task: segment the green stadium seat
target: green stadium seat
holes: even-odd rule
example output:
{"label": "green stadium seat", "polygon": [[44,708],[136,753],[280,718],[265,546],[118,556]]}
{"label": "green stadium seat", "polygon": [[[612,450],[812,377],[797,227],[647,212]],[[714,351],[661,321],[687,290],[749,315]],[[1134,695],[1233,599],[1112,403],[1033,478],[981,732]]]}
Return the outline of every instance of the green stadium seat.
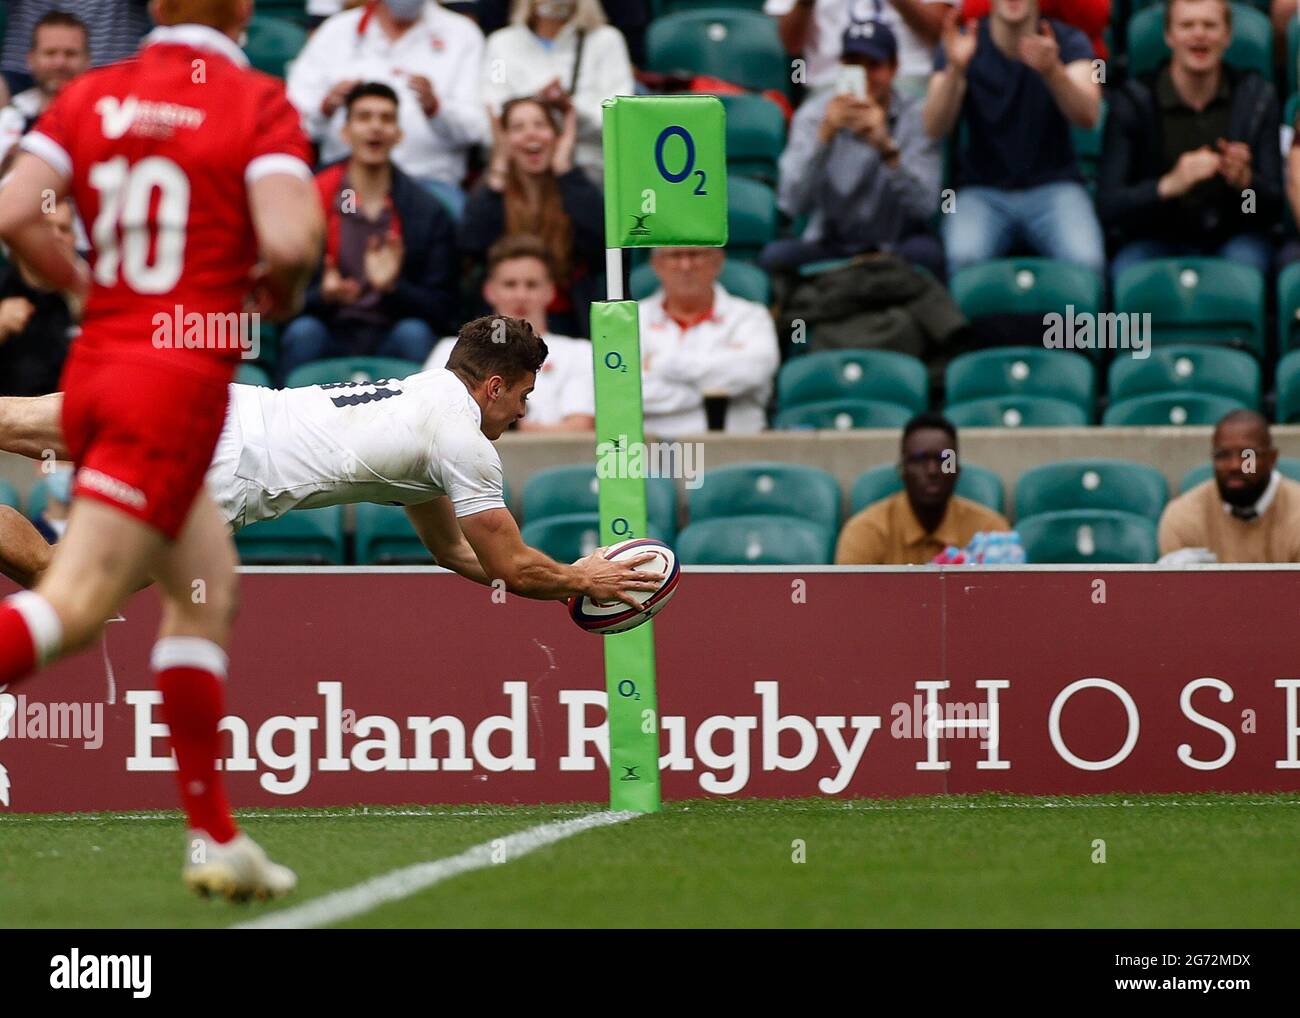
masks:
{"label": "green stadium seat", "polygon": [[1021,519],[1045,513],[1072,510],[1116,510],[1133,513],[1157,521],[1168,499],[1168,485],[1162,472],[1151,466],[1116,459],[1080,458],[1042,465],[1025,471],[1018,479],[1015,490],[1016,518]]}
{"label": "green stadium seat", "polygon": [[951,294],[965,315],[972,319],[984,316],[1017,314],[1039,317],[1050,312],[1063,313],[1066,305],[1073,305],[1077,314],[1097,314],[1102,310],[1103,280],[1095,273],[1078,265],[1044,258],[1022,257],[995,260],[961,269],[950,282]]}
{"label": "green stadium seat", "polygon": [[[1225,62],[1241,70],[1254,70],[1271,82],[1273,75],[1273,35],[1271,22],[1267,14],[1247,4],[1234,2],[1232,6],[1232,40],[1224,56]],[[1156,4],[1139,11],[1130,18],[1127,27],[1127,49],[1130,75],[1141,76],[1154,71],[1171,55],[1164,39],[1164,4]]]}
{"label": "green stadium seat", "polygon": [[756,462],[722,467],[704,472],[701,485],[687,492],[690,519],[692,523],[719,517],[750,516],[787,516],[814,522],[835,533],[840,523],[841,493],[835,477],[828,472],[814,467],[778,462]]}
{"label": "green stadium seat", "polygon": [[1121,400],[1112,404],[1104,414],[1103,421],[1104,426],[1156,426],[1213,425],[1228,412],[1246,406],[1242,401],[1218,394],[1189,391],[1181,393],[1160,393]]}
{"label": "green stadium seat", "polygon": [[272,386],[272,381],[267,371],[260,365],[253,363],[242,363],[237,370],[234,380],[236,384],[268,387]]}
{"label": "green stadium seat", "polygon": [[1092,128],[1083,128],[1076,125],[1071,126],[1072,139],[1079,167],[1085,183],[1090,193],[1095,193],[1108,107],[1104,99],[1101,103],[1100,112],[1097,122]]}
{"label": "green stadium seat", "polygon": [[1116,279],[1114,306],[1117,313],[1151,313],[1150,341],[1153,349],[1171,343],[1192,343],[1231,346],[1246,349],[1262,359],[1264,352],[1264,279],[1255,268],[1223,259],[1206,257],[1152,259],[1129,267]]}
{"label": "green stadium seat", "polygon": [[984,398],[949,404],[944,409],[945,416],[957,427],[1085,427],[1089,425],[1089,415],[1075,403],[1050,397],[1016,395]]}
{"label": "green stadium seat", "polygon": [[778,161],[786,145],[786,125],[783,111],[774,101],[760,95],[739,94],[719,96],[726,110],[725,144],[729,181],[739,177],[750,177],[775,186],[778,180]]}
{"label": "green stadium seat", "polygon": [[728,223],[728,240],[727,251],[729,256],[739,259],[755,261],[764,246],[776,238],[778,226],[778,213],[775,193],[771,187],[758,181],[740,177],[729,179],[727,187]]}
{"label": "green stadium seat", "polygon": [[1277,284],[1277,321],[1279,353],[1285,353],[1300,346],[1300,261],[1285,267],[1279,274]]}
{"label": "green stadium seat", "polygon": [[235,536],[241,561],[247,564],[345,564],[346,556],[342,507],[337,505],[312,509],[294,510],[276,519],[258,522],[246,527]]}
{"label": "green stadium seat", "polygon": [[1112,363],[1109,371],[1108,392],[1112,401],[1153,394],[1192,391],[1213,393],[1241,400],[1244,405],[1258,409],[1261,398],[1260,366],[1256,358],[1243,351],[1217,347],[1176,345],[1155,347],[1144,360],[1121,355]]}
{"label": "green stadium seat", "polygon": [[647,69],[660,72],[685,72],[713,76],[754,90],[775,89],[788,95],[790,89],[790,62],[778,35],[775,20],[757,11],[711,8],[673,13],[655,19],[649,26],[646,36]]}
{"label": "green stadium seat", "polygon": [[359,565],[412,564],[429,564],[435,561],[416,533],[403,507],[363,503],[356,507],[355,534],[355,560]]}
{"label": "green stadium seat", "polygon": [[1282,424],[1290,424],[1300,421],[1300,350],[1293,350],[1282,358],[1277,367],[1276,379],[1277,393],[1276,422]]}
{"label": "green stadium seat", "polygon": [[1153,563],[1158,555],[1156,523],[1136,514],[1112,510],[1068,510],[1041,514],[1018,520],[1016,526],[1029,563],[1042,564]]}
{"label": "green stadium seat", "polygon": [[749,516],[714,518],[691,523],[680,533],[677,549],[678,560],[687,565],[806,565],[831,564],[835,531],[820,524],[794,517],[753,515]]}
{"label": "green stadium seat", "polygon": [[0,478],[0,505],[4,505],[19,510],[22,508],[22,499],[15,485],[8,481]]}
{"label": "green stadium seat", "polygon": [[894,429],[903,427],[914,414],[908,407],[880,400],[843,399],[804,403],[779,411],[773,419],[773,428],[780,430],[823,430]]}
{"label": "green stadium seat", "polygon": [[[521,531],[524,542],[563,563],[572,562],[589,554],[601,545],[600,522],[598,513],[571,513],[526,522]],[[648,528],[649,536],[667,543],[665,535],[652,525]]]}
{"label": "green stadium seat", "polygon": [[347,383],[365,383],[394,378],[399,379],[422,370],[423,365],[419,362],[387,357],[368,357],[358,356],[325,359],[308,363],[293,370],[286,381],[286,387],[292,388],[326,384]]}
{"label": "green stadium seat", "polygon": [[922,361],[907,354],[881,350],[813,351],[783,365],[777,377],[777,405],[784,410],[810,402],[840,399],[878,400],[901,405],[916,413],[925,410],[928,405],[928,371]]}
{"label": "green stadium seat", "polygon": [[[1205,481],[1211,479],[1213,475],[1213,465],[1207,461],[1188,470],[1182,479],[1179,489],[1180,494],[1185,492]],[[1285,478],[1300,482],[1300,458],[1288,457],[1278,457],[1277,469]]]}
{"label": "green stadium seat", "polygon": [[[1287,55],[1285,68],[1287,93],[1294,100],[1297,92],[1297,61],[1300,57],[1300,19],[1294,13],[1287,26],[1286,35],[1286,47]],[[1294,110],[1285,122],[1294,123]],[[1290,101],[1287,108],[1290,109]]]}
{"label": "green stadium seat", "polygon": [[281,78],[286,77],[286,66],[301,50],[307,41],[307,32],[299,25],[285,19],[258,14],[253,17],[247,26],[247,39],[243,49],[254,68]]}
{"label": "green stadium seat", "polygon": [[[728,293],[741,298],[754,301],[766,306],[771,303],[771,282],[766,272],[751,262],[728,258],[724,262],[718,281]],[[632,300],[644,300],[659,289],[659,283],[650,262],[644,262],[631,270],[629,281],[629,293]]]}
{"label": "green stadium seat", "polygon": [[952,404],[990,397],[1013,396],[1049,397],[1074,404],[1090,419],[1093,413],[1096,384],[1094,364],[1087,357],[1074,351],[1049,349],[1038,347],[1003,347],[969,353],[954,358],[945,369],[945,397]]}
{"label": "green stadium seat", "polygon": [[[896,464],[884,464],[865,471],[854,482],[850,490],[850,513],[855,514],[870,505],[903,490],[903,483]],[[979,503],[1000,513],[1004,512],[1004,491],[1001,479],[995,472],[987,468],[969,464],[962,464],[955,490],[957,495]]]}
{"label": "green stadium seat", "polygon": [[[577,465],[552,468],[533,474],[525,484],[523,491],[523,511],[528,522],[579,513],[598,514],[598,477],[594,466]],[[670,544],[677,532],[677,490],[673,480],[666,477],[646,477],[647,518],[649,525]]]}

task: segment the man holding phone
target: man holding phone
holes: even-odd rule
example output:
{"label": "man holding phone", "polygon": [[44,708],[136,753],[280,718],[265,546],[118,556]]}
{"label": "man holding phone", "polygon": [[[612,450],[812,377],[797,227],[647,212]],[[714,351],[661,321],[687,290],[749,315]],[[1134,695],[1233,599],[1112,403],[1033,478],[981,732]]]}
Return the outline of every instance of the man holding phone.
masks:
{"label": "man holding phone", "polygon": [[808,98],[793,119],[788,145],[779,162],[779,205],[790,217],[810,216],[803,238],[775,241],[764,249],[761,262],[768,271],[787,271],[811,261],[846,257],[868,251],[890,251],[942,275],[942,251],[937,238],[926,232],[926,224],[936,211],[942,170],[941,145],[922,131],[921,100],[902,94],[893,87],[898,68],[896,36],[881,20],[853,21],[844,33],[835,87]]}

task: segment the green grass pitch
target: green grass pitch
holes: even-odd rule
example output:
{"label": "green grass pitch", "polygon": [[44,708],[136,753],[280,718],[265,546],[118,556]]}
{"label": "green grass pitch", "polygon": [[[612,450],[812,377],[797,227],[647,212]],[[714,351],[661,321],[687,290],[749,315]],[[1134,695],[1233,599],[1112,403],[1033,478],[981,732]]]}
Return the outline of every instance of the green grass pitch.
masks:
{"label": "green grass pitch", "polygon": [[[464,874],[343,923],[355,927],[843,926],[1288,927],[1300,926],[1300,798],[1289,794],[1048,798],[989,796],[877,800],[697,801],[669,803],[662,813],[579,833],[525,856]],[[443,858],[526,829],[601,808],[590,805],[537,807],[425,807],[249,812],[243,825],[277,858],[298,870],[301,887],[286,903],[237,905],[188,897],[179,882],[182,830],[178,814],[0,816],[0,927],[211,927],[257,918],[404,866]]]}

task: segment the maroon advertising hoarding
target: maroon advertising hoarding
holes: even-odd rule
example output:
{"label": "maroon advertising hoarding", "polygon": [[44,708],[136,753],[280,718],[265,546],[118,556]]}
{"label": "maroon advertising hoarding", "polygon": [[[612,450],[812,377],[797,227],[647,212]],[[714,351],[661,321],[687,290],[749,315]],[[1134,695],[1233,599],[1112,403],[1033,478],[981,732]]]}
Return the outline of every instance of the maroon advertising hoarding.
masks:
{"label": "maroon advertising hoarding", "polygon": [[[656,621],[663,788],[668,799],[714,796],[877,796],[990,791],[1053,794],[1281,790],[1300,788],[1300,673],[1295,652],[1295,570],[1156,570],[920,569],[916,570],[686,571],[672,605]],[[225,768],[233,801],[244,806],[599,801],[607,796],[602,639],[577,630],[561,605],[506,598],[440,571],[255,571],[244,576],[229,679]],[[146,590],[108,627],[103,646],[0,693],[0,808],[13,812],[146,809],[175,806],[172,764],[147,662],[158,619],[157,596]]]}

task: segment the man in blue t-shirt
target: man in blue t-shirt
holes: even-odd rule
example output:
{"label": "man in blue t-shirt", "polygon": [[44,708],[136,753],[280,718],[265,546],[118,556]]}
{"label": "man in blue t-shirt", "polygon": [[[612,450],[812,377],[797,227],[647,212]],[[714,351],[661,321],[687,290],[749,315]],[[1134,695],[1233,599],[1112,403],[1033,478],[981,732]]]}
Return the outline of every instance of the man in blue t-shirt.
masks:
{"label": "man in blue t-shirt", "polygon": [[1019,251],[1076,263],[1100,273],[1104,271],[1104,238],[1079,170],[1071,136],[1071,124],[1090,129],[1098,120],[1102,92],[1094,70],[1092,45],[1084,33],[1059,21],[1040,19],[1037,0],[993,0],[989,18],[960,27],[956,15],[949,16],[936,57],[923,115],[926,132],[937,139],[959,129],[952,162],[957,191],[955,205],[940,221],[950,276],[963,267]]}

